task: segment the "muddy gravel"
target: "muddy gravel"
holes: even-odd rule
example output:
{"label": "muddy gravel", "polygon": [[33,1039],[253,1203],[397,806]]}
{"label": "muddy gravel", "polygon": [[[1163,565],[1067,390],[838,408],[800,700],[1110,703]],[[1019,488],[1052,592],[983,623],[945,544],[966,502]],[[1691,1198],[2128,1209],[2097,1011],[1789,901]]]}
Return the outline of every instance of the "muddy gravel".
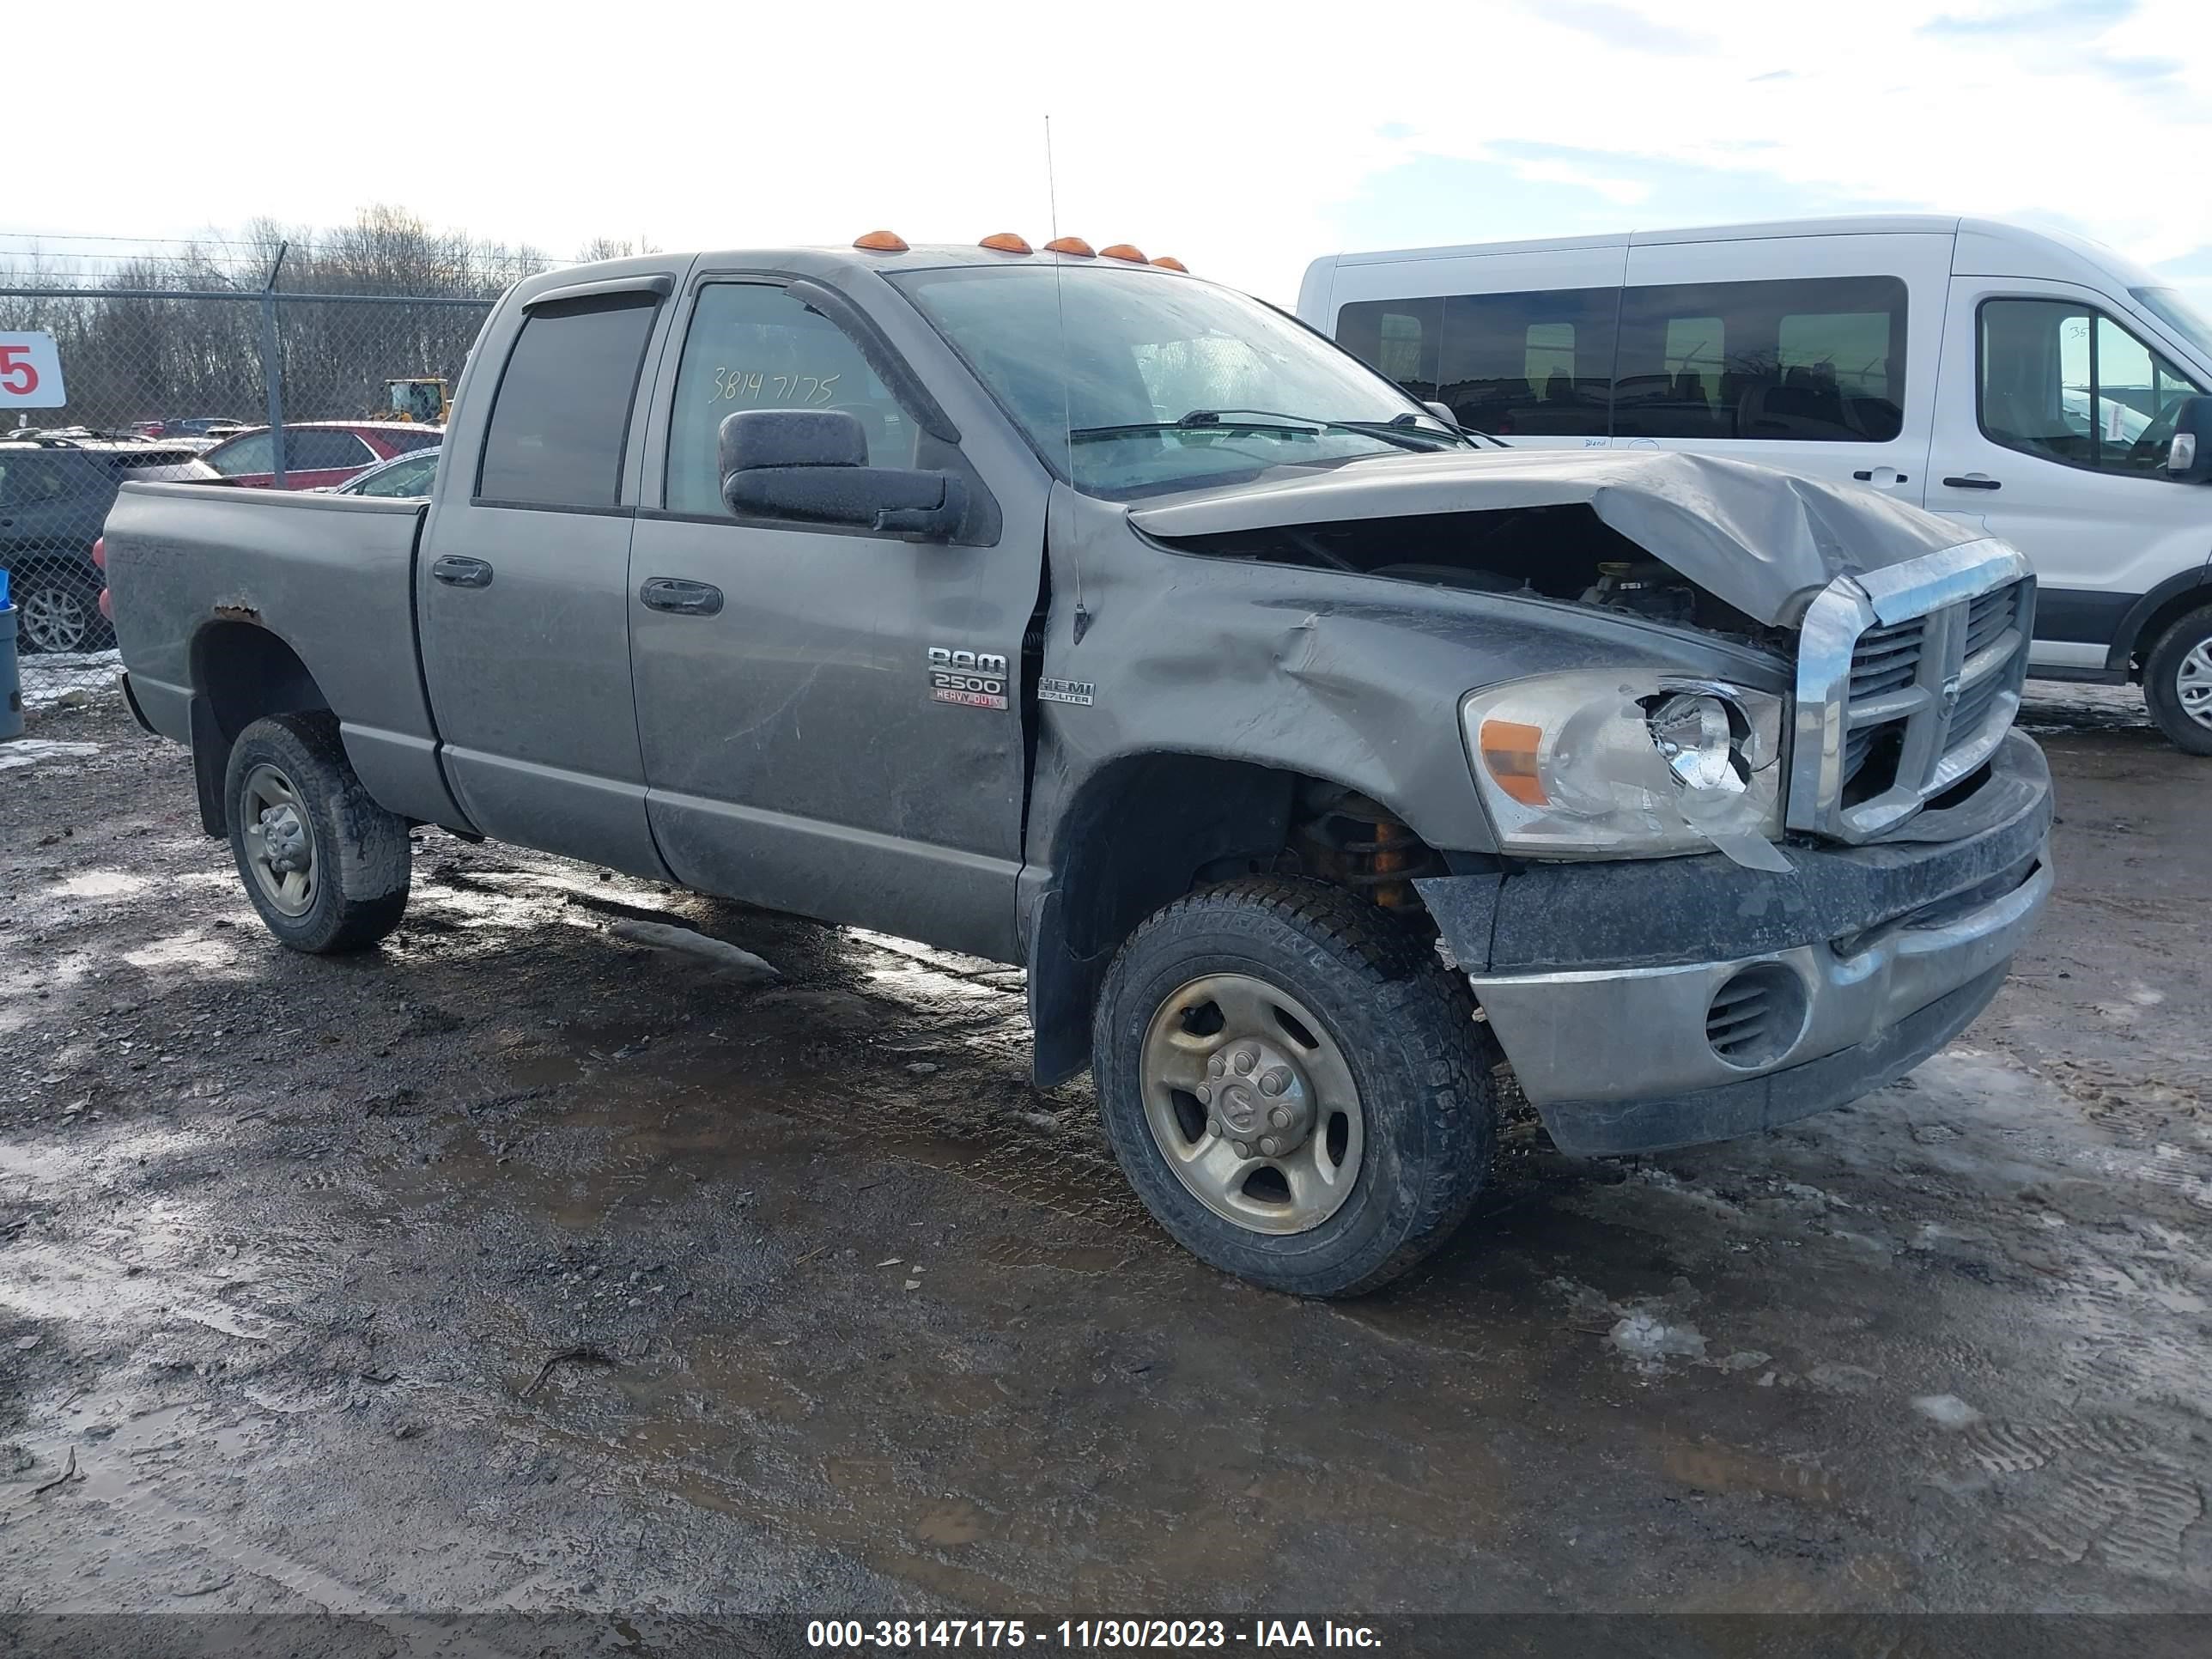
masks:
{"label": "muddy gravel", "polygon": [[[109,689],[33,708],[29,747],[0,745],[0,1612],[531,1611],[1046,1613],[1404,1611],[2211,1610],[2212,983],[2205,962],[2212,769],[2159,741],[2132,695],[2038,686],[2029,715],[2059,779],[2058,896],[1996,1005],[1906,1083],[1770,1138],[1631,1162],[1570,1161],[1516,1122],[1475,1220],[1420,1273],[1365,1302],[1305,1304],[1224,1279],[1173,1249],[1124,1191],[1084,1088],[1030,1089],[1019,974],[895,940],[716,903],[568,862],[418,833],[412,907],[387,945],[344,961],[287,954],[258,928],[222,847],[198,834],[184,752],[143,736]],[[775,984],[679,950],[638,922],[699,931],[775,963]]]}

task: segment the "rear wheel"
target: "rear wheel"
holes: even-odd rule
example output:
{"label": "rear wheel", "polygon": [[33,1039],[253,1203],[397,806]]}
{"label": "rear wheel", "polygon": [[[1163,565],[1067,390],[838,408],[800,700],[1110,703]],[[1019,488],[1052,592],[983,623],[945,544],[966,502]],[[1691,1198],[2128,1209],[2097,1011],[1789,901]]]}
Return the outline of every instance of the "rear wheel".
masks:
{"label": "rear wheel", "polygon": [[64,653],[103,650],[115,643],[112,629],[98,611],[98,586],[62,575],[32,575],[19,581],[12,600],[18,608],[18,646],[24,652]]}
{"label": "rear wheel", "polygon": [[2190,754],[2212,757],[2212,604],[2181,616],[2160,635],[2145,659],[2143,682],[2146,701],[2154,720],[2169,740]]}
{"label": "rear wheel", "polygon": [[243,886],[270,932],[285,945],[308,953],[332,953],[362,948],[388,936],[404,915],[412,872],[407,823],[372,800],[346,758],[335,720],[328,714],[293,713],[264,718],[248,726],[232,749],[226,775],[225,802],[231,844]]}
{"label": "rear wheel", "polygon": [[1419,933],[1366,901],[1321,883],[1254,877],[1190,895],[1156,912],[1120,950],[1103,990],[1094,1026],[1094,1066],[1104,1127],[1124,1171],[1152,1212],[1181,1243],[1210,1264],[1271,1289],[1311,1296],[1350,1296],[1378,1287],[1419,1262],[1464,1218],[1486,1177],[1496,1131],[1488,1043],[1467,993],[1449,976]]}

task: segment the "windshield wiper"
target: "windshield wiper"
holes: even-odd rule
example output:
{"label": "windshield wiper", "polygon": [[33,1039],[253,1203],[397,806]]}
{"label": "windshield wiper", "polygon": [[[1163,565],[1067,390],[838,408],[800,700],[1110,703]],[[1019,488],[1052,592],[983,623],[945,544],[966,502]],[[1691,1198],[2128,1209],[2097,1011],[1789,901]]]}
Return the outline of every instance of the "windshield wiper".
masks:
{"label": "windshield wiper", "polygon": [[1338,421],[1258,409],[1203,409],[1190,410],[1176,421],[1117,424],[1076,428],[1070,436],[1079,441],[1152,432],[1218,430],[1312,435],[1325,430],[1344,431],[1373,438],[1402,449],[1425,451],[1460,441],[1459,434],[1437,432],[1407,424],[1416,417],[1408,413],[1388,422]]}
{"label": "windshield wiper", "polygon": [[[1184,430],[1206,431],[1269,432],[1308,436],[1316,435],[1330,423],[1303,422],[1297,417],[1276,415],[1267,411],[1229,411],[1195,410],[1174,421],[1120,423],[1074,428],[1070,436],[1078,441],[1150,433]],[[1226,418],[1229,413],[1249,413],[1262,417],[1252,420]]]}

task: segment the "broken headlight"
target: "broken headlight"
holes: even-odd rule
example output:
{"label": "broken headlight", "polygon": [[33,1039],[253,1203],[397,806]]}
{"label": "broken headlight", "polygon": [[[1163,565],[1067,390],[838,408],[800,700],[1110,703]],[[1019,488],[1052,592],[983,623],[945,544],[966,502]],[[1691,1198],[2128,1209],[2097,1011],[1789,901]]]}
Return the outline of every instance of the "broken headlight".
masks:
{"label": "broken headlight", "polygon": [[1785,700],[1776,695],[1717,682],[1667,677],[1636,681],[1616,673],[1575,672],[1526,679],[1468,695],[1460,710],[1474,776],[1503,852],[1533,856],[1598,858],[1650,857],[1717,850],[1751,867],[1784,872],[1791,868],[1772,842],[1783,831],[1780,742]]}

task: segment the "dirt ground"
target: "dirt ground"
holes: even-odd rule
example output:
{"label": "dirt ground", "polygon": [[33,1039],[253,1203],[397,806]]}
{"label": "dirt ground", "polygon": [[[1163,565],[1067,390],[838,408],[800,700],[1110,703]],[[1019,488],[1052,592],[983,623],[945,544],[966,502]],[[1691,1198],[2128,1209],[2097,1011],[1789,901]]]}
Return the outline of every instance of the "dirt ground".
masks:
{"label": "dirt ground", "polygon": [[[1363,1303],[1307,1304],[1226,1280],[1173,1249],[1124,1191],[1084,1087],[1030,1089],[1018,974],[889,939],[722,905],[555,860],[420,834],[411,910],[390,945],[355,960],[303,959],[264,935],[221,846],[198,835],[184,752],[142,736],[100,674],[89,697],[33,698],[30,745],[0,750],[0,1611],[580,1609],[1019,1613],[1557,1610],[2211,1610],[2212,983],[2205,962],[2212,769],[2163,744],[2131,696],[2038,686],[2030,717],[2061,780],[2058,896],[1997,1004],[1964,1038],[1899,1086],[1771,1138],[1627,1163],[1565,1160],[1517,1124],[1476,1219],[1424,1271]],[[786,979],[764,991],[610,931],[636,917],[697,927],[772,960]]]}

